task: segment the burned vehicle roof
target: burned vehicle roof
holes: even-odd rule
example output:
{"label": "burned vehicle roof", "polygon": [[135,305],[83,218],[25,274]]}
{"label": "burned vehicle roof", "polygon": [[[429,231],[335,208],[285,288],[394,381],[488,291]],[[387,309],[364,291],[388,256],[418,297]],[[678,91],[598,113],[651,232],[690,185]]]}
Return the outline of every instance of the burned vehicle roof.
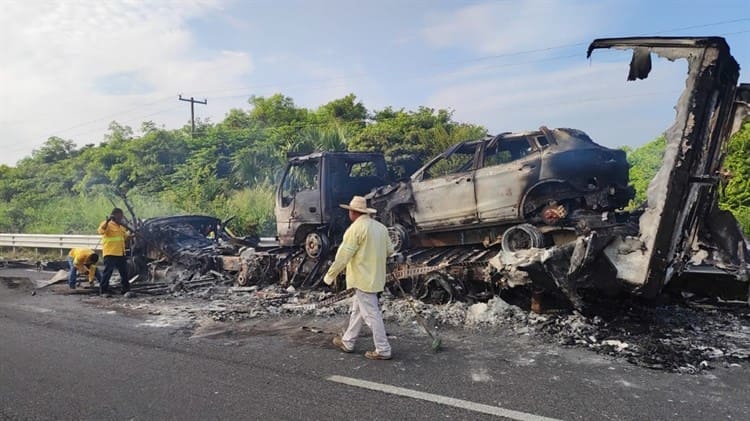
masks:
{"label": "burned vehicle roof", "polygon": [[160,217],[147,219],[140,226],[133,249],[134,254],[148,257],[153,259],[164,258],[172,262],[188,267],[207,269],[212,263],[213,256],[221,253],[221,247],[217,241],[226,236],[221,219],[212,216],[200,215],[183,215],[179,216]]}
{"label": "burned vehicle roof", "polygon": [[[619,209],[627,205],[634,192],[628,185],[628,165],[624,151],[607,148],[596,143],[583,131],[569,128],[549,129],[543,126],[539,130],[516,133],[503,133],[482,139],[458,143],[431,160],[413,174],[409,180],[377,189],[368,196],[387,226],[399,225],[403,231],[413,234],[466,230],[467,226],[482,227],[505,226],[526,222],[536,225],[555,225],[576,223],[575,214],[586,211],[600,212]],[[486,237],[498,237],[502,230],[482,232],[473,237],[462,231],[460,239],[444,238],[429,245],[481,242]]]}
{"label": "burned vehicle roof", "polygon": [[325,156],[328,157],[340,157],[348,160],[365,159],[369,159],[373,157],[382,157],[382,153],[376,152],[366,152],[352,151],[340,152],[323,151],[319,152],[315,152],[307,154],[288,153],[288,162],[293,163],[319,159]]}
{"label": "burned vehicle roof", "polygon": [[204,215],[176,215],[178,216],[158,217],[146,219],[142,224],[142,226],[154,226],[188,223],[186,224],[220,223],[220,219],[212,216]]}

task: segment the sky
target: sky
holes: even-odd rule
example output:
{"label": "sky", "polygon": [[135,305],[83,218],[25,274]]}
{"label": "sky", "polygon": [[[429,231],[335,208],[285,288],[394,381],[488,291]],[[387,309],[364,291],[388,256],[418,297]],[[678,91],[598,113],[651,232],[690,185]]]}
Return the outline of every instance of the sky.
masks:
{"label": "sky", "polygon": [[296,105],[313,108],[353,92],[370,110],[386,107],[414,109],[420,106],[451,109],[456,120],[484,125],[491,133],[532,130],[540,126],[577,128],[588,132],[598,143],[612,147],[641,145],[663,132],[673,121],[675,101],[684,86],[686,63],[656,60],[650,77],[642,82],[626,82],[629,53],[597,50],[590,61],[585,56],[587,45],[597,37],[660,35],[724,35],[742,69],[740,79],[750,83],[750,3],[746,0],[596,0],[377,0],[149,0],[0,0],[0,129],[0,164],[12,165],[55,135],[80,145],[102,142],[111,120],[138,130],[145,120],[170,130],[190,123],[190,104],[178,100],[178,95],[208,100],[206,105],[195,104],[196,118],[219,123],[231,108],[247,109],[250,95],[267,96],[279,92],[294,99]]}

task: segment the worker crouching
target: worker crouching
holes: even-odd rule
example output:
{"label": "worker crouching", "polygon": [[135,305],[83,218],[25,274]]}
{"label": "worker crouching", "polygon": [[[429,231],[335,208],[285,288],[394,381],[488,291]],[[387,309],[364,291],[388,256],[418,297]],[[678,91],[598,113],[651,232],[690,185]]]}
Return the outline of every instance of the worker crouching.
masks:
{"label": "worker crouching", "polygon": [[391,348],[387,338],[377,296],[384,290],[386,275],[386,260],[394,251],[387,229],[384,225],[369,216],[377,211],[367,207],[365,197],[354,196],[349,205],[339,205],[349,211],[349,217],[352,223],[345,233],[341,244],[338,249],[335,259],[324,278],[326,284],[331,285],[342,270],[346,269],[346,284],[348,289],[355,289],[348,328],[342,337],[335,337],[332,343],[345,352],[352,353],[363,322],[371,329],[376,350],[365,352],[365,358],[380,360],[391,360]]}
{"label": "worker crouching", "polygon": [[97,271],[96,267],[99,257],[93,250],[84,248],[74,248],[69,251],[67,260],[69,267],[69,273],[68,284],[71,289],[76,289],[77,277],[79,273],[87,274],[90,286],[94,286],[94,279],[101,281],[101,274]]}

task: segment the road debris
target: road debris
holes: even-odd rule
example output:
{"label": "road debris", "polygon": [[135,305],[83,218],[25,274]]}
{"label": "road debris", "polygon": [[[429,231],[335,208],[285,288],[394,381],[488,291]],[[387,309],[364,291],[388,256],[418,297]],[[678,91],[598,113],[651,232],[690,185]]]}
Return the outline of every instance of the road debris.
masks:
{"label": "road debris", "polygon": [[[626,298],[599,301],[591,312],[550,311],[544,314],[538,314],[495,296],[490,301],[477,303],[455,302],[447,304],[430,304],[419,300],[412,303],[430,331],[437,332],[459,329],[477,330],[488,334],[516,335],[559,346],[581,348],[647,368],[689,374],[694,374],[720,367],[750,367],[750,310],[743,304],[696,298],[679,298],[656,305]],[[147,316],[151,327],[181,326],[191,332],[208,323],[239,323],[252,320],[270,324],[286,318],[307,318],[314,320],[333,318],[344,319],[349,311],[348,301],[330,292],[303,290],[290,293],[276,285],[250,291],[237,291],[228,286],[219,285],[201,290],[183,290],[161,295],[140,295],[131,299],[112,300],[90,299],[98,305],[143,313]],[[428,337],[415,322],[408,300],[385,293],[380,298],[385,321],[414,328],[414,333]],[[325,300],[333,300],[335,304],[328,306],[314,305]]]}
{"label": "road debris", "polygon": [[68,279],[68,270],[60,269],[53,275],[50,279],[36,282],[36,288],[42,288],[59,283]]}
{"label": "road debris", "polygon": [[[582,130],[541,128],[537,131],[509,133],[453,145],[404,181],[390,182],[382,153],[324,152],[289,157],[275,196],[277,241],[263,245],[257,237],[238,238],[225,228],[227,221],[208,216],[195,215],[155,218],[139,223],[131,261],[139,280],[131,290],[143,298],[116,303],[130,308],[159,302],[152,325],[159,326],[172,316],[191,322],[203,317],[219,322],[291,315],[325,317],[348,313],[343,295],[320,290],[322,274],[330,264],[346,224],[346,213],[336,205],[367,193],[399,252],[389,263],[390,285],[381,302],[386,320],[411,325],[410,307],[433,328],[501,329],[569,346],[582,347],[650,368],[693,374],[719,365],[746,364],[750,357],[749,278],[750,246],[733,216],[717,207],[726,141],[748,113],[749,85],[737,85],[740,71],[724,39],[716,37],[642,37],[594,40],[588,48],[588,57],[597,49],[632,50],[627,80],[645,79],[651,71],[652,56],[688,62],[686,86],[677,104],[675,123],[667,130],[664,162],[648,188],[647,203],[633,212],[622,209],[631,197],[624,153],[596,145]],[[558,159],[570,152],[587,155],[585,175],[578,159]],[[419,299],[414,302],[400,298],[408,293]]]}
{"label": "road debris", "polygon": [[[599,146],[580,130],[543,128],[531,132],[502,134],[494,137],[455,144],[417,171],[408,181],[389,183],[386,161],[381,153],[325,152],[290,157],[276,191],[277,242],[262,245],[258,237],[238,238],[225,228],[226,222],[214,217],[195,215],[155,218],[140,223],[132,251],[135,270],[144,280],[138,292],[153,294],[201,289],[223,285],[242,287],[277,285],[289,295],[300,289],[317,288],[341,238],[347,215],[338,206],[355,194],[368,196],[401,253],[389,265],[389,271],[409,294],[429,303],[449,304],[457,301],[484,302],[515,289],[526,289],[535,312],[545,313],[545,301],[564,300],[569,308],[584,311],[589,297],[615,296],[622,293],[654,300],[665,291],[675,292],[690,291],[727,299],[749,300],[748,243],[732,214],[717,208],[724,147],[738,118],[747,114],[747,85],[736,86],[740,71],[724,40],[716,37],[645,37],[594,40],[587,53],[609,48],[633,50],[628,80],[648,78],[652,56],[686,60],[688,69],[686,87],[679,100],[674,124],[666,133],[667,150],[661,167],[648,188],[648,201],[641,209],[626,212],[623,208],[631,197],[624,153]],[[445,201],[464,202],[451,192],[457,188],[467,195],[467,209],[457,209]],[[507,199],[498,199],[495,185],[508,186]],[[578,171],[584,165],[591,174]]]}

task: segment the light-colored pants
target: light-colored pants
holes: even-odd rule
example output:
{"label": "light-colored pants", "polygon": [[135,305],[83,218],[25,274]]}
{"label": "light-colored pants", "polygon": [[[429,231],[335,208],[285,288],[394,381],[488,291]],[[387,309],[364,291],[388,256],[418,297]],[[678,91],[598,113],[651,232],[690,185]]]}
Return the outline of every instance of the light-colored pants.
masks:
{"label": "light-colored pants", "polygon": [[387,356],[391,356],[391,348],[386,335],[382,315],[379,306],[378,298],[376,293],[368,293],[357,289],[353,298],[351,308],[350,321],[347,329],[342,338],[343,342],[347,348],[353,349],[363,323],[363,322],[369,327],[372,332],[375,348],[380,355]]}

